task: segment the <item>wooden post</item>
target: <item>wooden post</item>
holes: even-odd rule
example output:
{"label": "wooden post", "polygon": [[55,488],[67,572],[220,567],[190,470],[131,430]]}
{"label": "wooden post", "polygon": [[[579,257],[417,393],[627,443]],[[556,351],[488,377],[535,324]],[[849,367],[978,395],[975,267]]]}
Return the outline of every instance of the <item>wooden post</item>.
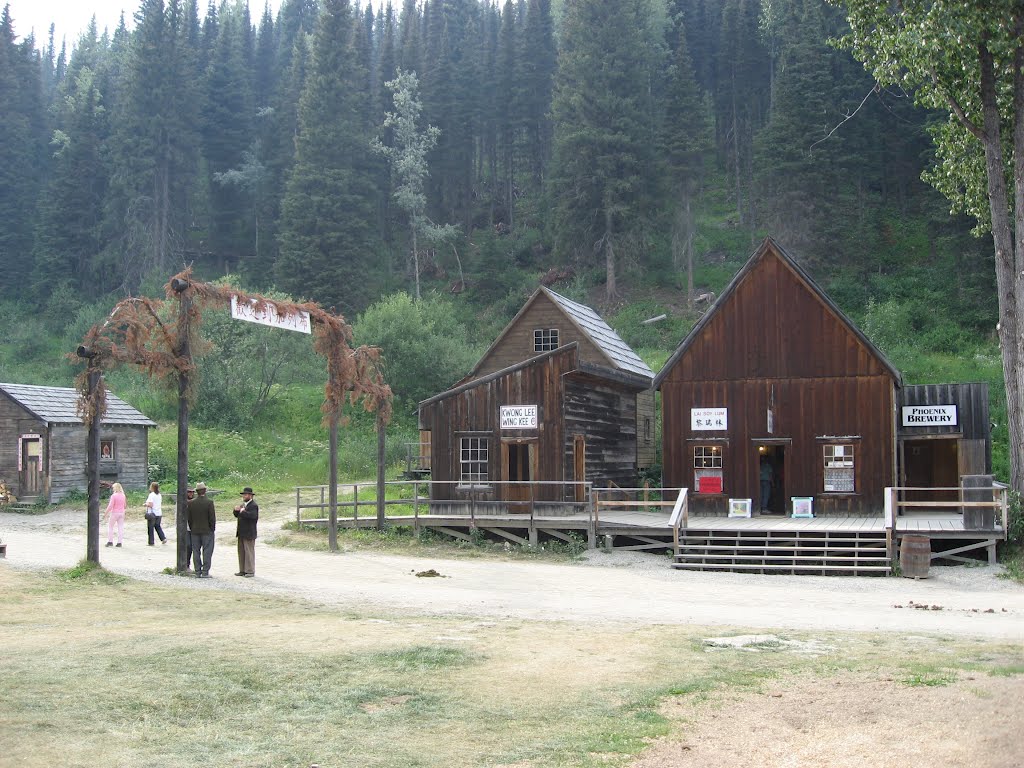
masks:
{"label": "wooden post", "polygon": [[385,442],[386,432],[380,408],[377,412],[376,424],[378,441],[377,452],[377,529],[382,531],[386,527],[385,500],[386,485],[385,480]]}
{"label": "wooden post", "polygon": [[[329,551],[338,552],[337,531],[338,481],[337,459],[338,443],[338,426],[339,418],[338,407],[330,413],[329,424],[329,485],[328,489],[329,499]],[[330,375],[332,382],[331,388],[334,392],[335,374],[333,368]]]}
{"label": "wooden post", "polygon": [[359,505],[358,496],[358,483],[353,483],[353,509],[354,527],[358,529],[358,524],[359,514],[358,509]]}
{"label": "wooden post", "polygon": [[418,500],[419,494],[418,492],[419,480],[414,480],[414,535],[418,538],[420,534],[420,527],[418,517]]}
{"label": "wooden post", "polygon": [[192,300],[188,291],[189,285],[176,280],[174,286],[179,298],[179,315],[177,356],[182,365],[178,372],[177,468],[176,525],[177,573],[186,573],[189,568],[187,546],[188,529],[187,510],[188,466],[189,456],[189,426],[190,412],[188,398],[192,360],[190,346],[190,319]]}
{"label": "wooden post", "polygon": [[649,481],[645,479],[643,487],[643,492],[644,512],[650,512],[649,503]]}
{"label": "wooden post", "polygon": [[[87,549],[86,560],[99,564],[100,517],[99,512],[99,478],[100,420],[99,414],[93,409],[93,418],[89,425],[87,443],[88,506],[87,519]],[[88,376],[88,398],[91,408],[95,409],[96,405],[95,399],[101,383],[101,371],[90,356]]]}

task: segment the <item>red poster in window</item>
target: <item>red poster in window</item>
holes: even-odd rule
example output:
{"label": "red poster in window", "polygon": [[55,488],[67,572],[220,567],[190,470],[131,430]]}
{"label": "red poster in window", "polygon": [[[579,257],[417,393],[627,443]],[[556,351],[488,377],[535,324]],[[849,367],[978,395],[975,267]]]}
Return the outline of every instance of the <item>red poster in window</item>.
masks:
{"label": "red poster in window", "polygon": [[706,476],[699,478],[698,492],[703,494],[722,493],[722,477]]}

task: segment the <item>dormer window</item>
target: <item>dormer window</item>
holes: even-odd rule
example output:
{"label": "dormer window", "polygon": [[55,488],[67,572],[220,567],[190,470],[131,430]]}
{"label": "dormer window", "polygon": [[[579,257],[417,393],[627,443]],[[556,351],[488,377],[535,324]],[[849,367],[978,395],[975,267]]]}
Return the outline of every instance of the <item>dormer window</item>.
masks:
{"label": "dormer window", "polygon": [[553,350],[558,348],[559,344],[559,332],[557,328],[551,329],[538,329],[534,330],[534,352],[544,352]]}

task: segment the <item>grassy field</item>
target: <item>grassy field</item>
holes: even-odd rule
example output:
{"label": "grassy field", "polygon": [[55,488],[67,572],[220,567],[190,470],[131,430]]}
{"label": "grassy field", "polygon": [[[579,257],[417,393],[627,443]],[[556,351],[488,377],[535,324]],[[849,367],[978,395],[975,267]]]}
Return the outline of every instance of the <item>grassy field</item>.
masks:
{"label": "grassy field", "polygon": [[[350,611],[261,596],[157,587],[82,568],[56,573],[27,573],[0,567],[0,680],[0,766],[245,766],[273,768],[327,766],[406,768],[413,766],[625,766],[655,738],[685,731],[688,719],[782,678],[812,676],[826,686],[830,678],[853,671],[887,675],[907,686],[946,685],[962,676],[1024,675],[1024,650],[1018,645],[945,640],[917,644],[911,657],[901,636],[786,633],[784,640],[813,641],[814,653],[769,641],[756,650],[708,649],[704,639],[730,633],[720,628],[572,624],[465,618],[428,618]],[[686,717],[664,715],[667,703]]]}

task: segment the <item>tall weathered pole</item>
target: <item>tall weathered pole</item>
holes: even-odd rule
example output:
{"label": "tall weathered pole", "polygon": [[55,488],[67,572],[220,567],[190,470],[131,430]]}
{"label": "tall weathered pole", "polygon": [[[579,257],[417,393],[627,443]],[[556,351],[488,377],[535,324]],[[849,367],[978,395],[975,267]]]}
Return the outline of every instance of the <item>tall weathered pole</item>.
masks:
{"label": "tall weathered pole", "polygon": [[181,365],[178,371],[178,416],[177,481],[176,512],[177,573],[185,573],[189,566],[187,555],[187,504],[188,468],[189,404],[188,399],[191,356],[189,333],[189,321],[191,309],[191,297],[188,291],[189,285],[187,281],[175,278],[171,284],[179,299],[179,314],[178,335],[176,355]]}
{"label": "tall weathered pole", "polygon": [[385,478],[385,441],[386,435],[384,419],[381,408],[377,408],[376,425],[378,441],[377,460],[377,530],[384,530],[386,525],[385,502],[386,483]]}
{"label": "tall weathered pole", "polygon": [[87,513],[87,561],[99,564],[100,517],[99,512],[99,469],[101,409],[97,401],[101,380],[101,371],[96,361],[96,352],[80,345],[77,350],[78,356],[88,360],[88,386],[87,396],[88,404],[87,463],[88,500]]}
{"label": "tall weathered pole", "polygon": [[[329,551],[338,552],[337,533],[338,472],[337,468],[339,413],[340,404],[335,403],[329,415]],[[337,379],[333,364],[329,359],[331,393],[336,392]]]}

